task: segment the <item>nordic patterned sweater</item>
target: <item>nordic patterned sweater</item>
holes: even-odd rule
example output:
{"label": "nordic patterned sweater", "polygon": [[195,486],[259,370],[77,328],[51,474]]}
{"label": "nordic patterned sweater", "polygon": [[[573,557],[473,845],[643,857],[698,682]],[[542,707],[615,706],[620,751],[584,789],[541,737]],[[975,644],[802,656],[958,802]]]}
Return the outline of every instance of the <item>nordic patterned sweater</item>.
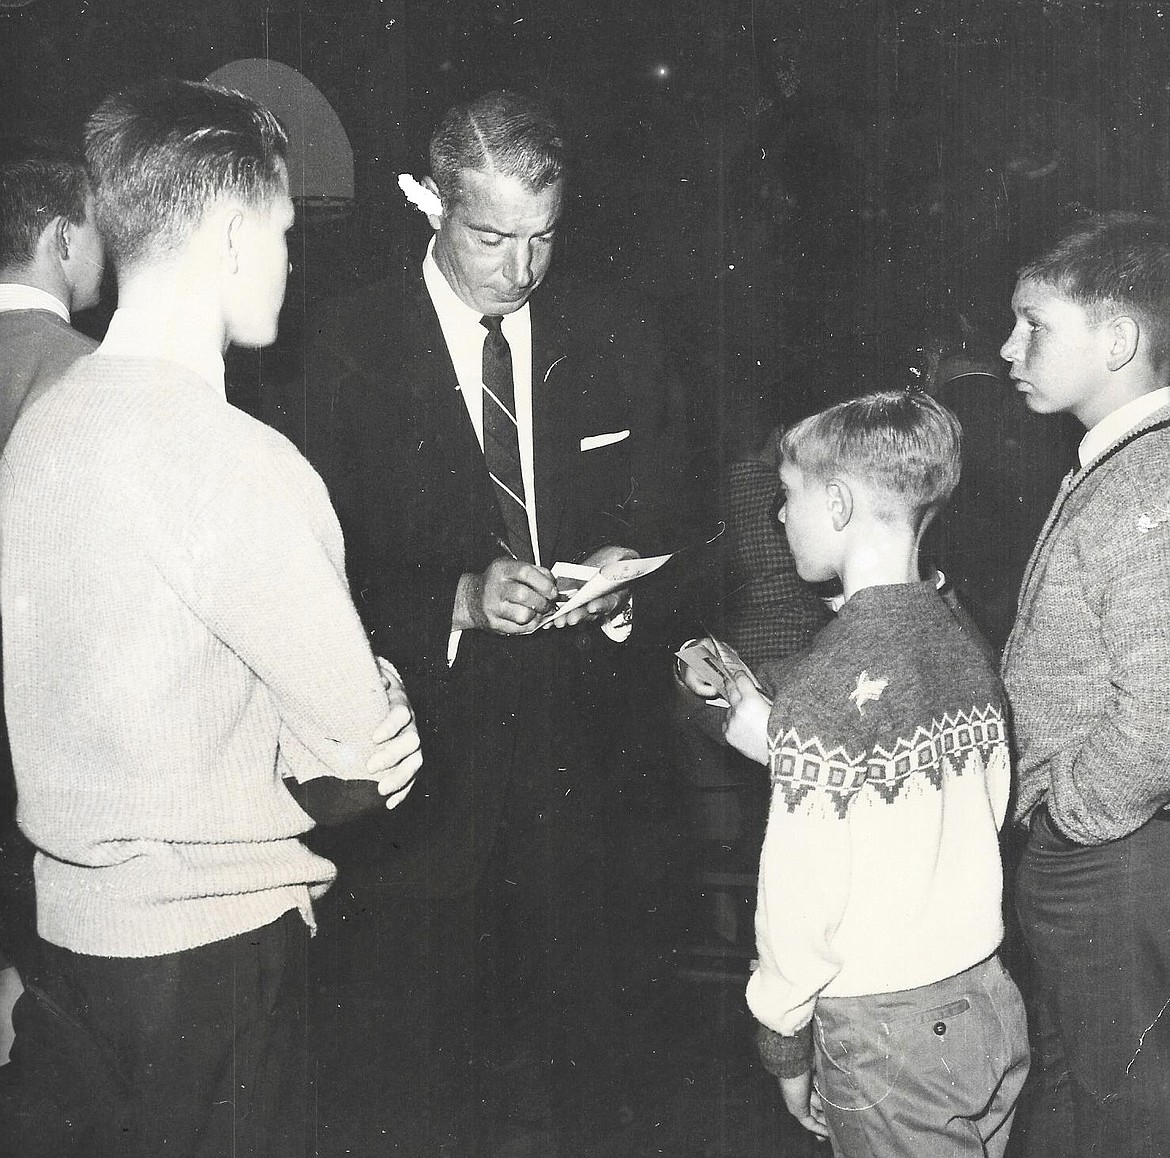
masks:
{"label": "nordic patterned sweater", "polygon": [[17,786],[19,823],[38,850],[35,866],[39,932],[50,942],[81,953],[114,957],[152,956],[189,949],[260,927],[294,907],[310,919],[310,897],[324,891],[335,869],[297,839],[313,825],[285,788],[280,777],[363,779],[373,732],[386,714],[386,696],[344,578],[341,532],[321,479],[285,438],[229,405],[221,390],[171,362],[98,354],[89,356],[22,412],[0,462],[0,593],[4,638],[4,690]]}
{"label": "nordic patterned sweater", "polygon": [[765,1065],[784,1077],[810,1067],[808,1026],[818,997],[857,996],[916,988],[959,973],[994,953],[1002,939],[1002,874],[998,835],[1007,805],[1010,772],[1002,687],[986,645],[968,619],[959,617],[929,583],[869,587],[854,594],[806,652],[776,666],[765,681],[775,693],[768,727],[772,798],[761,864],[756,924],[758,966],[748,982],[747,999],[753,1015],[772,1034],[760,1033]]}
{"label": "nordic patterned sweater", "polygon": [[1064,481],[1025,572],[1015,625],[1005,650],[1003,672],[1012,708],[1019,782],[1015,819],[1023,821],[1043,798],[1059,831],[1079,844],[1096,845],[1130,834],[1170,803],[1170,407],[1158,410]]}

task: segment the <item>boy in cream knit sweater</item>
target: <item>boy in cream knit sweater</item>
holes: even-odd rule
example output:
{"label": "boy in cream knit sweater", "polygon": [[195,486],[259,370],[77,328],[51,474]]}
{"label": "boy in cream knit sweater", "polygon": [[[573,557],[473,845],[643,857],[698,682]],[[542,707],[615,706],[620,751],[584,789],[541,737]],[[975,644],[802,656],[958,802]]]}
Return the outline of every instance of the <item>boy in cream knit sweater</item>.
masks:
{"label": "boy in cream knit sweater", "polygon": [[87,155],[97,214],[119,282],[119,304],[103,344],[51,389],[29,401],[5,449],[0,477],[0,588],[4,633],[4,683],[21,827],[35,846],[38,929],[46,944],[42,973],[16,1006],[13,1062],[0,1073],[0,1140],[20,1156],[291,1156],[305,1151],[305,953],[313,906],[335,869],[299,841],[318,815],[334,819],[402,799],[420,762],[412,714],[396,676],[378,668],[348,594],[340,530],[321,480],[287,440],[227,404],[222,353],[230,342],[259,346],[273,342],[288,269],[285,234],[292,222],[283,132],[271,114],[238,94],[181,81],[158,81],[105,100],[87,124]]}

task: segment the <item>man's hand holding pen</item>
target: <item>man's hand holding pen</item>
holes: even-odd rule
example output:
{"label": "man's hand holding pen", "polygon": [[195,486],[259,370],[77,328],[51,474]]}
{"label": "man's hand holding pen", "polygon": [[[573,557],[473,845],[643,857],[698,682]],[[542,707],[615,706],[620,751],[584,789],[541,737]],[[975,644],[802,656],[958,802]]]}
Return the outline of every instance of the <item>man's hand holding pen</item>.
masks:
{"label": "man's hand holding pen", "polygon": [[[510,553],[494,560],[482,573],[467,573],[462,576],[457,590],[452,625],[455,630],[477,629],[504,635],[523,634],[531,630],[533,623],[555,609],[560,595],[555,578],[548,569],[515,559]],[[629,601],[629,593],[625,588],[584,604],[552,620],[544,626],[559,628],[608,619]],[[610,546],[599,549],[582,562],[596,568],[613,560],[638,557],[636,552],[628,548]]]}
{"label": "man's hand holding pen", "polygon": [[547,569],[506,556],[494,560],[481,574],[469,573],[462,576],[457,592],[453,626],[457,628],[474,628],[499,634],[520,634],[528,631],[535,620],[555,607],[558,592],[555,580]]}

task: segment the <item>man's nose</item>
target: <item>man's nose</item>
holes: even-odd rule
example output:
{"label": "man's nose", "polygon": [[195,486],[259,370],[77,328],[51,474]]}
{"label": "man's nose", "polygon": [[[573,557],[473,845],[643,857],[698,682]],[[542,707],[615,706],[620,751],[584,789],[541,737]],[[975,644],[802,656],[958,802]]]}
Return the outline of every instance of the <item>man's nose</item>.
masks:
{"label": "man's nose", "polygon": [[1017,331],[1013,330],[1003,345],[1000,350],[1000,356],[1008,362],[1016,361],[1018,348]]}
{"label": "man's nose", "polygon": [[532,284],[533,276],[533,266],[531,248],[526,242],[520,242],[511,249],[506,273],[510,283],[517,289],[524,289]]}

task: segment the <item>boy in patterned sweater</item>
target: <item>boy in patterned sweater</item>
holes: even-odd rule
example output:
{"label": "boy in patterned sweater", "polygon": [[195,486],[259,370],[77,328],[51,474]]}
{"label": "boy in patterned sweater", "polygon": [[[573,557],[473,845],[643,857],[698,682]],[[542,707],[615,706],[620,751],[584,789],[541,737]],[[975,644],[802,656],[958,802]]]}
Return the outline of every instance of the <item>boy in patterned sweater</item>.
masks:
{"label": "boy in patterned sweater", "polygon": [[[781,443],[782,518],[800,575],[811,582],[840,577],[847,602],[809,648],[762,673],[771,702],[743,675],[728,690],[727,742],[770,768],[773,792],[761,865],[756,925],[759,962],[746,990],[765,1066],[777,1076],[789,1112],[842,1156],[1002,1155],[1029,1059],[1022,1001],[1000,962],[1002,875],[998,836],[1008,800],[1010,764],[1002,687],[985,643],[928,582],[919,581],[918,547],[927,524],[948,499],[960,472],[960,429],[952,414],[924,394],[908,390],[871,395],[839,404],[790,428]],[[691,678],[692,691],[710,692]]]}

